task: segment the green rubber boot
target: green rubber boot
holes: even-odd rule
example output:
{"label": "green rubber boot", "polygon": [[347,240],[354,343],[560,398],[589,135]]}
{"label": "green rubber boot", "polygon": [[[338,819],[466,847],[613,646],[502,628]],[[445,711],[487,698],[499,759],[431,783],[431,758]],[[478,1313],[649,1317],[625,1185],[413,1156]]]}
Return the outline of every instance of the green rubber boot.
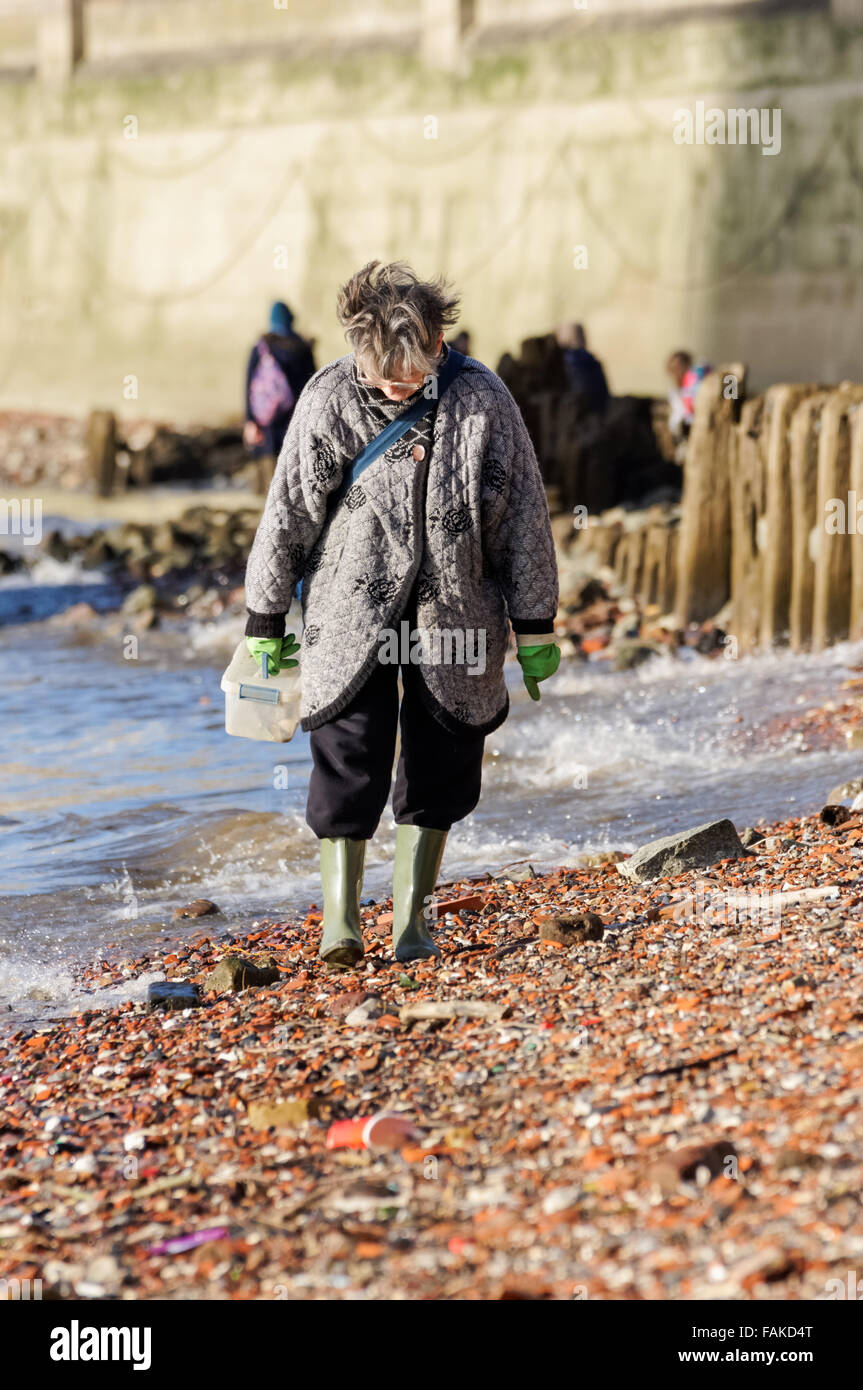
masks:
{"label": "green rubber boot", "polygon": [[320,863],[323,898],[323,929],[319,957],[333,969],[351,969],[362,959],[364,951],[359,906],[362,886],[366,841],[343,838],[320,840]]}
{"label": "green rubber boot", "polygon": [[424,912],[435,886],[447,838],[447,832],[410,825],[397,825],[393,885],[393,943],[397,962],[407,962],[441,956],[441,952],[427,930]]}

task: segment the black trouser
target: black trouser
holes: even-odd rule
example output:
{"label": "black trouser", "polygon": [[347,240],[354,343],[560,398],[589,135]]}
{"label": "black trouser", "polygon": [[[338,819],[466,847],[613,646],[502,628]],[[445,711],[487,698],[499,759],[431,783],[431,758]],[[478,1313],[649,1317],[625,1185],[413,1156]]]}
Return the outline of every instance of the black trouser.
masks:
{"label": "black trouser", "polygon": [[[389,795],[398,722],[401,730],[401,744],[393,797],[393,811],[397,823],[446,830],[473,810],[480,796],[484,735],[470,732],[455,734],[446,730],[422,704],[416,667],[380,663],[345,711],[309,735],[313,762],[307,805],[307,822],[318,838],[372,838]],[[401,670],[404,691],[399,721],[398,675]]]}

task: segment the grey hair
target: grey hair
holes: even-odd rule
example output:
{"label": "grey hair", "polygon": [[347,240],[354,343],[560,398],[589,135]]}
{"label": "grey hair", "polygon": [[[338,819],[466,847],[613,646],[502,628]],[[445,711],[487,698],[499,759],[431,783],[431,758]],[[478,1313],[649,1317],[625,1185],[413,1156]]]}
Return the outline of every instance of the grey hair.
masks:
{"label": "grey hair", "polygon": [[336,311],[357,361],[386,380],[400,380],[415,373],[431,374],[436,371],[439,359],[438,342],[445,329],[459,321],[459,297],[442,277],[430,282],[421,281],[411,267],[401,261],[384,265],[372,260],[341,287]]}

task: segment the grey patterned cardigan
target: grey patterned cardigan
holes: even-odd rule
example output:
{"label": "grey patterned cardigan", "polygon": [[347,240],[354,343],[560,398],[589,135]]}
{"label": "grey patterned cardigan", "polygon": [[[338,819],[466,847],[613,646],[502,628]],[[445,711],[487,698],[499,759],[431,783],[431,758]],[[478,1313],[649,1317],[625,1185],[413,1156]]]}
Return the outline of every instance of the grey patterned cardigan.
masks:
{"label": "grey patterned cardigan", "polygon": [[[332,497],[354,457],[406,403],[393,404],[359,384],[352,354],[322,368],[302,391],[285,439],[250,556],[246,573],[247,636],[281,636],[297,582],[302,579],[302,728],[315,729],[344,711],[379,660],[381,630],[397,628],[411,597],[416,601],[416,627],[427,630],[485,629],[486,661],[484,673],[469,665],[422,663],[420,689],[431,712],[446,728],[490,732],[507,718],[508,700],[503,674],[510,622],[517,633],[551,633],[558,600],[557,568],[545,494],[532,444],[516,403],[499,377],[470,357],[429,416],[375,461],[334,507]],[[414,461],[412,447],[422,426],[431,446],[421,464]]]}

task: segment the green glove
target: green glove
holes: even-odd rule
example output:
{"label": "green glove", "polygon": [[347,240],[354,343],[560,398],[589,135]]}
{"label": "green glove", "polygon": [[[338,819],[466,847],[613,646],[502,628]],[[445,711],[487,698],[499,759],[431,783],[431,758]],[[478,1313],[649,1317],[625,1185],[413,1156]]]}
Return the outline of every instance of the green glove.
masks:
{"label": "green glove", "polygon": [[541,700],[538,683],[554,674],[558,668],[561,656],[560,649],[555,643],[546,643],[541,645],[525,646],[517,646],[517,658],[522,667],[524,684],[531,698],[536,701]]}
{"label": "green glove", "polygon": [[266,639],[246,637],[248,651],[260,669],[262,655],[266,654],[268,658],[268,676],[278,675],[281,671],[298,667],[298,661],[290,659],[300,648],[292,632],[283,638]]}

